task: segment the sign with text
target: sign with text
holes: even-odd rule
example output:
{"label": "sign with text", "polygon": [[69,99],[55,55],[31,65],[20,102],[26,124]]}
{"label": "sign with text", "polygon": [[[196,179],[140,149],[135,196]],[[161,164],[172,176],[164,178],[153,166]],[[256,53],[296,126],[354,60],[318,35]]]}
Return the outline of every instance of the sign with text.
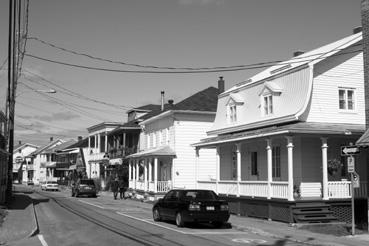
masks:
{"label": "sign with text", "polygon": [[360,150],[358,146],[351,145],[353,146],[341,146],[341,155],[343,156],[354,155],[360,153]]}
{"label": "sign with text", "polygon": [[347,164],[348,172],[351,173],[355,172],[355,158],[352,156],[348,156],[347,159]]}

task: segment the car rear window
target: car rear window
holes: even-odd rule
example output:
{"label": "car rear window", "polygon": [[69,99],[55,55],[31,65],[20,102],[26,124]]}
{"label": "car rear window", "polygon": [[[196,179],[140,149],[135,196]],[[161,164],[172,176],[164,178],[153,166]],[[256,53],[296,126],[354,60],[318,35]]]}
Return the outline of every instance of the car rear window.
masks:
{"label": "car rear window", "polygon": [[94,185],[94,181],[92,180],[82,180],[81,179],[80,184],[90,185]]}
{"label": "car rear window", "polygon": [[216,198],[215,194],[211,191],[206,191],[200,190],[202,191],[186,191],[184,195],[185,199],[201,199],[212,200],[216,199]]}

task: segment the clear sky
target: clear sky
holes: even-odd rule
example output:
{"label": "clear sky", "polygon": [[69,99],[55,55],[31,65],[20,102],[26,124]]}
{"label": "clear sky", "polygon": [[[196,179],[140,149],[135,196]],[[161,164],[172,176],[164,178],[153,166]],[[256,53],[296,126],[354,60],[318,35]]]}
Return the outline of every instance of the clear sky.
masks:
{"label": "clear sky", "polygon": [[[29,11],[29,36],[38,38],[64,48],[111,60],[146,65],[176,67],[210,67],[239,65],[287,59],[297,50],[308,51],[351,34],[353,28],[361,25],[360,7],[362,0],[61,0],[30,0]],[[227,89],[255,74],[259,70],[246,70],[234,72],[220,72],[200,74],[162,74],[124,73],[88,70],[50,63],[25,56],[23,67],[24,74],[19,81],[16,105],[16,122],[15,141],[43,144],[51,137],[64,139],[87,135],[86,128],[104,121],[113,122],[122,122],[126,120],[125,109],[151,103],[160,105],[160,91],[165,90],[165,100],[172,99],[176,102],[210,86],[217,87],[218,76],[224,76]],[[33,40],[27,40],[26,53],[49,59],[86,66],[92,66],[123,70],[148,70],[93,60],[87,58],[66,53]],[[2,0],[0,4],[0,67],[7,56],[8,34],[8,0]],[[7,71],[3,69],[0,73],[0,108],[4,110],[7,82]],[[34,93],[30,88],[38,90],[56,89],[57,94]],[[92,102],[91,99],[107,104]]]}

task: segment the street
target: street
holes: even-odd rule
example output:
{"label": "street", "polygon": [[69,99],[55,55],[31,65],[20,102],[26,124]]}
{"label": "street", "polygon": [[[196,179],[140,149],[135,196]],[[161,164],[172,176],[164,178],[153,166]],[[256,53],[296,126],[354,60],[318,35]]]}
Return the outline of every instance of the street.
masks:
{"label": "street", "polygon": [[196,225],[190,225],[184,228],[179,228],[172,222],[154,222],[151,213],[151,204],[143,203],[129,199],[125,200],[113,200],[112,196],[103,193],[96,198],[71,197],[69,190],[54,192],[41,191],[38,187],[34,187],[31,196],[36,202],[35,207],[39,228],[38,240],[33,240],[32,245],[143,245],[307,245],[303,243],[298,243],[284,239],[279,239],[242,230],[232,227],[231,223],[218,229],[206,224]]}

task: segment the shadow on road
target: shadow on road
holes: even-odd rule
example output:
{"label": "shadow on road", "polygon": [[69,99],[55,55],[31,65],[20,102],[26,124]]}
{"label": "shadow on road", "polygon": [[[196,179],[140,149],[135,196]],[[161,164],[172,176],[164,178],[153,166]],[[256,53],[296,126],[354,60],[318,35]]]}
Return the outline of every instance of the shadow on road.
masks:
{"label": "shadow on road", "polygon": [[[286,243],[291,243],[291,241],[292,241],[290,236],[285,236],[284,238],[280,239],[279,239],[272,244],[259,244],[255,246],[284,246],[288,244]],[[310,241],[314,240],[314,238],[308,238],[308,239],[300,243],[308,243]]]}

